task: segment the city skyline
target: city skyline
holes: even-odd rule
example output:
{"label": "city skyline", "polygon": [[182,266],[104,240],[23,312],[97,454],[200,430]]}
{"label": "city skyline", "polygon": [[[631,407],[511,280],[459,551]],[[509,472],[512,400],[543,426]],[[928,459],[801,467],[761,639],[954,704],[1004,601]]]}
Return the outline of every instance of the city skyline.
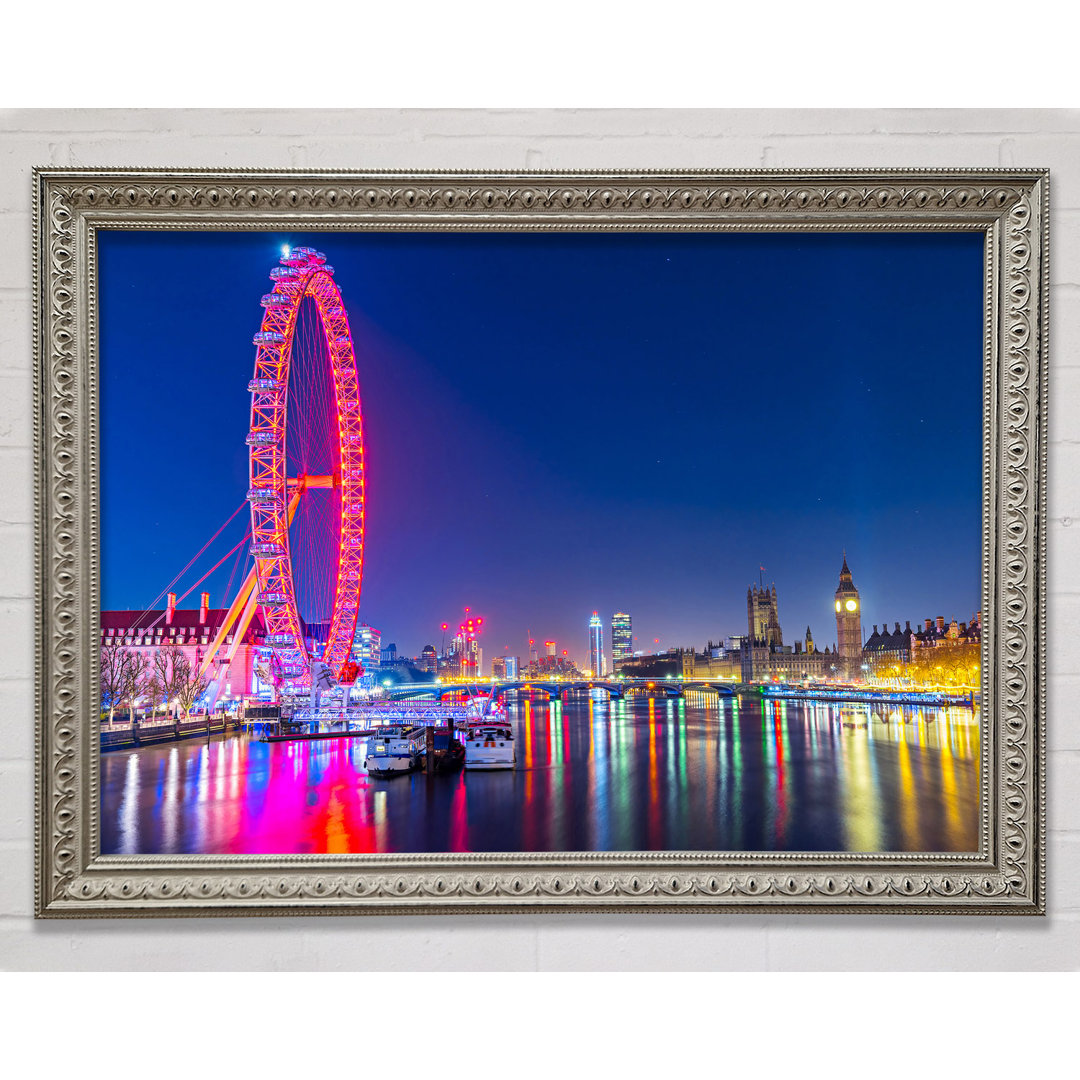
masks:
{"label": "city skyline", "polygon": [[[938,610],[915,613],[903,612],[883,615],[880,620],[870,617],[877,614],[867,609],[863,596],[863,589],[858,589],[861,626],[857,636],[860,650],[880,625],[883,630],[898,623],[916,631],[928,620],[944,620],[945,624],[970,622],[982,613],[978,606],[967,612],[946,613]],[[600,650],[608,666],[625,655],[653,655],[690,647],[703,651],[709,641],[715,646],[747,634],[748,628],[745,618],[741,624],[726,629],[704,640],[683,640],[676,635],[671,641],[648,639],[639,643],[637,635],[631,633],[629,652],[615,656],[613,644],[610,658],[605,648]],[[834,612],[836,589],[834,585],[828,594],[830,607],[819,621],[822,629],[815,630],[814,623],[784,616],[780,625],[788,624],[789,629],[783,632],[783,645],[792,646],[797,642],[805,644],[808,630],[816,647],[836,652],[841,648]],[[572,644],[568,646],[570,659],[591,662],[592,648],[593,620],[598,617],[607,639],[611,641],[621,615],[629,631],[633,613],[617,609],[606,617],[594,610],[586,627],[586,637],[579,656]],[[531,642],[527,639],[516,647],[510,643],[491,656],[511,655],[528,658]],[[843,580],[847,566],[846,551],[841,557],[842,566],[836,572]],[[545,639],[543,643],[549,655],[554,655],[550,647],[556,643]],[[783,604],[783,589],[779,589],[778,614]],[[775,580],[769,580],[766,588],[775,587]],[[849,583],[854,572],[847,571]]]}
{"label": "city skyline", "polygon": [[[832,645],[831,606],[840,552],[846,548],[863,597],[864,623],[969,617],[980,608],[981,248],[974,234],[482,236],[109,233],[101,236],[102,409],[102,608],[145,608],[243,498],[247,478],[244,439],[259,294],[282,243],[312,239],[333,261],[354,329],[369,448],[369,542],[360,617],[416,656],[466,602],[484,615],[488,654],[527,655],[526,640],[552,638],[584,656],[589,611],[632,613],[639,651],[693,645],[743,632],[742,596],[760,573],[779,590],[782,623]],[[206,583],[218,607],[243,569],[228,560]],[[187,335],[164,335],[180,293],[191,303]],[[448,470],[463,442],[471,468],[466,488]],[[244,515],[219,537],[220,555],[242,537]],[[547,320],[551,281],[559,281],[559,320]],[[146,492],[160,490],[164,459],[169,496],[147,502]]]}

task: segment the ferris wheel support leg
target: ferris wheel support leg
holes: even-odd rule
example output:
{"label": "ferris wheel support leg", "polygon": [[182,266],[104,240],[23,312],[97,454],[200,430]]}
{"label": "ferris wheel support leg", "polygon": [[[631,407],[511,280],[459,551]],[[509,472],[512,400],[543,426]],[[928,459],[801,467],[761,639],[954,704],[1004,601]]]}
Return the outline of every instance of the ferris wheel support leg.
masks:
{"label": "ferris wheel support leg", "polygon": [[[243,609],[246,613],[245,603],[250,606],[249,597],[257,597],[256,584],[256,572],[254,566],[241,586],[220,627],[199,669],[200,679],[208,671],[216,656],[236,622],[238,616]],[[246,620],[250,623],[250,614]]]}
{"label": "ferris wheel support leg", "polygon": [[210,707],[211,711],[216,704],[220,691],[221,682],[225,673],[229,670],[250,625],[258,604],[259,595],[257,589],[252,589],[239,619],[236,623],[232,642],[211,686]]}

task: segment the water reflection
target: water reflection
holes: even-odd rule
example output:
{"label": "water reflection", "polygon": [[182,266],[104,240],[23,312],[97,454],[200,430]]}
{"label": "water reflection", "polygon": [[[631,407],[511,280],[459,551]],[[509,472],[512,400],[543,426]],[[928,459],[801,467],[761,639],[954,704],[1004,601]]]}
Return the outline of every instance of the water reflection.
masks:
{"label": "water reflection", "polygon": [[360,768],[360,744],[348,740],[267,745],[237,736],[102,755],[102,850],[106,853],[291,853],[608,850],[973,851],[978,841],[978,714],[964,709],[885,708],[692,695],[685,699],[635,698],[614,702],[601,695],[558,703],[526,699],[511,707],[517,742],[517,771],[373,779]]}

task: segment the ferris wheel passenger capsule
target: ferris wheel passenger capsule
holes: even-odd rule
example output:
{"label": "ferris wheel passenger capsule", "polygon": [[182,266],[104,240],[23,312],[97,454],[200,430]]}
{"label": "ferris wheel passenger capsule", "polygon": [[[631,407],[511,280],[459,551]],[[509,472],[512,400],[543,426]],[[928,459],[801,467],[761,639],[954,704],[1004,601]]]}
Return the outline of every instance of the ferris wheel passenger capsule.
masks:
{"label": "ferris wheel passenger capsule", "polygon": [[285,343],[285,336],[277,331],[259,331],[253,337],[253,342],[256,346],[271,345],[279,345]]}
{"label": "ferris wheel passenger capsule", "polygon": [[262,392],[277,391],[282,389],[284,385],[282,381],[270,378],[257,378],[249,381],[248,386],[248,391],[253,393]]}
{"label": "ferris wheel passenger capsule", "polygon": [[253,505],[270,506],[280,506],[282,501],[280,496],[273,488],[257,487],[249,490],[246,497],[248,502]]}
{"label": "ferris wheel passenger capsule", "polygon": [[278,281],[293,279],[299,277],[299,271],[293,266],[284,265],[272,268],[269,275],[273,280]]}
{"label": "ferris wheel passenger capsule", "polygon": [[285,594],[281,592],[268,592],[259,594],[259,602],[265,606],[281,606],[287,603],[287,598]]}
{"label": "ferris wheel passenger capsule", "polygon": [[283,545],[275,541],[262,541],[251,544],[250,554],[255,557],[271,558],[276,557],[283,556],[285,553]]}
{"label": "ferris wheel passenger capsule", "polygon": [[265,644],[272,646],[279,646],[292,644],[294,640],[293,635],[288,633],[280,633],[278,634],[272,634],[268,635],[263,639]]}
{"label": "ferris wheel passenger capsule", "polygon": [[259,303],[265,308],[291,305],[291,298],[284,294],[275,291],[262,296]]}
{"label": "ferris wheel passenger capsule", "polygon": [[264,446],[273,445],[277,440],[277,433],[272,430],[261,430],[249,433],[245,439],[246,444],[250,446]]}
{"label": "ferris wheel passenger capsule", "polygon": [[320,270],[331,276],[334,274],[334,268],[330,265],[325,263],[319,267]]}

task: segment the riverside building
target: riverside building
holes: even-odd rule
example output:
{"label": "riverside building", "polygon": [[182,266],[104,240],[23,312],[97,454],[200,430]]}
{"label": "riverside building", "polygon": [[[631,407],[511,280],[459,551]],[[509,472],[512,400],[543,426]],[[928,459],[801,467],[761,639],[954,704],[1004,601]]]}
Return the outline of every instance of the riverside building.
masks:
{"label": "riverside building", "polygon": [[633,653],[632,621],[630,614],[623,612],[617,612],[612,616],[611,625],[611,651],[613,668],[617,666],[620,662],[631,657]]}
{"label": "riverside building", "polygon": [[[214,643],[228,610],[209,608],[209,593],[202,593],[199,609],[180,609],[175,606],[175,594],[169,594],[167,608],[146,611],[126,610],[102,611],[100,619],[100,645],[124,648],[152,659],[163,646],[177,646],[196,672]],[[265,628],[260,609],[256,611],[240,642],[236,644],[234,633],[227,634],[206,677],[212,677],[235,643],[236,650],[232,660],[222,672],[218,700],[256,695],[266,688],[260,681],[257,669]]]}
{"label": "riverside building", "polygon": [[598,613],[594,611],[589,622],[589,659],[590,669],[594,677],[604,677],[607,673],[603,645],[603,625]]}

